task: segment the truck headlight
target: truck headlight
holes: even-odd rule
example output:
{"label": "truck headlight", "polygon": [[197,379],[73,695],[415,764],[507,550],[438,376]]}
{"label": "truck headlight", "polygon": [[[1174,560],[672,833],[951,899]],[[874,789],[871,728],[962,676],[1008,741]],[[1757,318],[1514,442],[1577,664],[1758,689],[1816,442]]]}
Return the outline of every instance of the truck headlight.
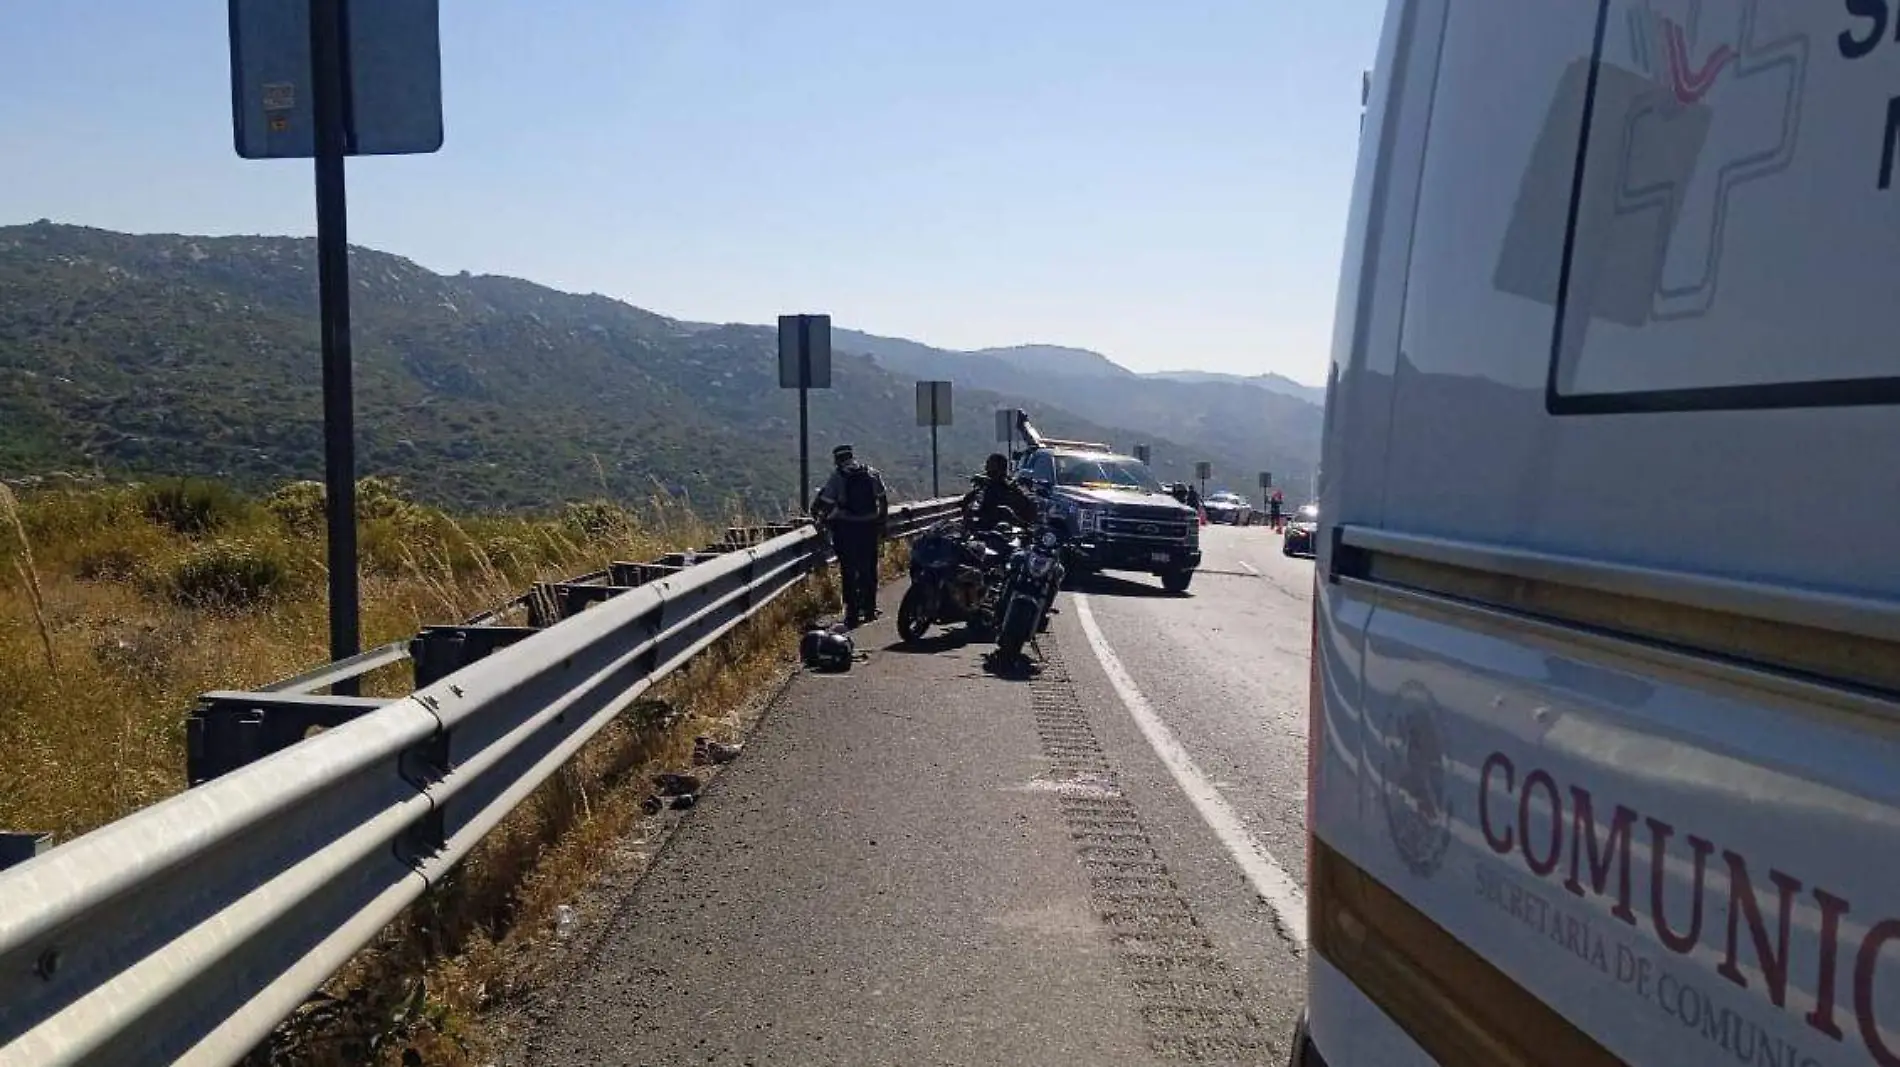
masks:
{"label": "truck headlight", "polygon": [[1078,506],[1075,512],[1078,533],[1089,534],[1099,532],[1100,526],[1101,510],[1093,508]]}

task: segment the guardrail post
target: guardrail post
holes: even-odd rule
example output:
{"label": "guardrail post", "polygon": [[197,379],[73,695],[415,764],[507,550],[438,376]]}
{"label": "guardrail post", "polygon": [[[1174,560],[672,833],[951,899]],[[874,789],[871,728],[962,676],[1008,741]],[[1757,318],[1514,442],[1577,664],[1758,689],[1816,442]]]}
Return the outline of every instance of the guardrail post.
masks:
{"label": "guardrail post", "polygon": [[534,627],[484,626],[439,626],[424,628],[410,643],[411,660],[414,673],[415,688],[421,689],[493,653],[537,632]]}
{"label": "guardrail post", "polygon": [[49,832],[34,832],[0,831],[0,871],[19,864],[45,851],[49,847],[53,835]]}

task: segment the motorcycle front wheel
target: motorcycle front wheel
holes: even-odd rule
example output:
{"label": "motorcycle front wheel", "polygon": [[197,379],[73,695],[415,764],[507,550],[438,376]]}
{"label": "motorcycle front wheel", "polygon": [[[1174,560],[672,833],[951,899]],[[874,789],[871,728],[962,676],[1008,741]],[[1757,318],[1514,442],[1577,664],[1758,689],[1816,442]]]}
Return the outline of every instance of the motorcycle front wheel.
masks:
{"label": "motorcycle front wheel", "polygon": [[1030,641],[1036,630],[1038,613],[1028,598],[1013,598],[1007,609],[999,630],[996,643],[999,651],[1012,658],[1020,655],[1024,646]]}
{"label": "motorcycle front wheel", "polygon": [[938,600],[930,586],[914,583],[906,592],[900,604],[897,622],[898,633],[903,642],[909,643],[921,640],[934,622]]}

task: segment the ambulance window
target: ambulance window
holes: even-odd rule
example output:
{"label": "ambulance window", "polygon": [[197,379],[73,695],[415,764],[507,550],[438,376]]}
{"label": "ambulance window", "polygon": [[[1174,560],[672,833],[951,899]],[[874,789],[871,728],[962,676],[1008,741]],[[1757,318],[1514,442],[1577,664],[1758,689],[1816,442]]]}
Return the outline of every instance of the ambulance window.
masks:
{"label": "ambulance window", "polygon": [[1561,281],[1561,298],[1549,345],[1547,407],[1555,414],[1900,403],[1900,352],[1889,339],[1895,276],[1900,273],[1900,190],[1892,189],[1900,111],[1892,32],[1872,35],[1867,49],[1849,48],[1868,26],[1844,34],[1839,7],[1804,4],[1703,4],[1690,0],[1601,0],[1595,78],[1559,87],[1583,100]]}
{"label": "ambulance window", "polygon": [[[1594,6],[1496,2],[1448,4],[1419,192],[1404,310],[1401,364],[1437,383],[1482,378],[1524,390],[1529,400],[1544,390],[1562,261],[1567,210],[1577,165],[1577,145],[1597,18]],[[1401,413],[1396,433],[1438,435],[1438,412],[1420,411],[1416,427]]]}

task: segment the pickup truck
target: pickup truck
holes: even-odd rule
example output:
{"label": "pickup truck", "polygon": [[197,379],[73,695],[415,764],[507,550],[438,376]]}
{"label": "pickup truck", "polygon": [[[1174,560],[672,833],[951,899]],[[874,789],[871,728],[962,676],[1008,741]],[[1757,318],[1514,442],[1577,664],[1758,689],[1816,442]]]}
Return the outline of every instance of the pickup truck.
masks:
{"label": "pickup truck", "polygon": [[1175,498],[1140,459],[1103,450],[1047,445],[1030,450],[1022,459],[1022,468],[1051,520],[1061,526],[1069,540],[1070,572],[1129,571],[1158,575],[1167,591],[1185,594],[1201,561],[1198,513]]}

